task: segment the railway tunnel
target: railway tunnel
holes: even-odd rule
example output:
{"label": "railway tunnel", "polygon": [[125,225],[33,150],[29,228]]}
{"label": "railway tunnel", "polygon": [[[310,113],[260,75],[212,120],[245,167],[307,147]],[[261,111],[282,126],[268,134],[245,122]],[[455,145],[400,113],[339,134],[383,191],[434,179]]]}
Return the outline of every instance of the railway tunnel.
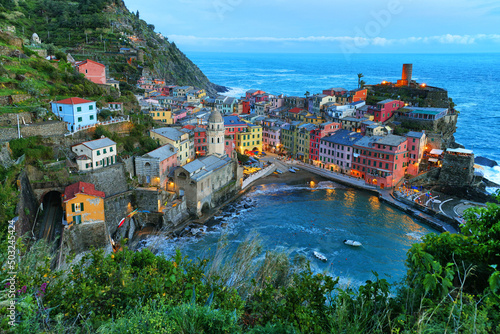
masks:
{"label": "railway tunnel", "polygon": [[43,216],[40,224],[38,230],[38,238],[47,240],[49,242],[53,241],[61,233],[62,227],[63,210],[62,209],[62,194],[57,191],[50,191],[44,195],[42,199],[43,207]]}

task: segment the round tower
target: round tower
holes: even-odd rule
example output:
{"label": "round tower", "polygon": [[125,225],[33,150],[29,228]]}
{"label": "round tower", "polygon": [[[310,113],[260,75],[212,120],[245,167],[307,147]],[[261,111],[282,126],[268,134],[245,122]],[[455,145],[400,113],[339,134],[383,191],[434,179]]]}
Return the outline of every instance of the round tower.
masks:
{"label": "round tower", "polygon": [[214,109],[211,114],[208,120],[207,135],[208,144],[207,146],[208,150],[208,154],[216,154],[222,156],[225,154],[224,139],[225,132],[224,123],[222,116],[218,110]]}

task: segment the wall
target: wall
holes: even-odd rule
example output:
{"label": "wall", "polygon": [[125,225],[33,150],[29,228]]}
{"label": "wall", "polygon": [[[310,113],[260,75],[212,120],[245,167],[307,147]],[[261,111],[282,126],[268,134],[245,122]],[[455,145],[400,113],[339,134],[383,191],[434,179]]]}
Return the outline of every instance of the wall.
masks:
{"label": "wall", "polygon": [[267,167],[252,175],[246,179],[242,182],[242,189],[244,189],[250,185],[251,183],[260,178],[266,176],[270,174],[276,170],[276,167],[274,163]]}
{"label": "wall", "polygon": [[177,227],[180,223],[184,221],[190,217],[188,211],[186,202],[184,197],[182,200],[176,200],[169,204],[169,206],[164,210],[163,217],[163,227],[167,230],[171,230]]}
{"label": "wall", "polygon": [[16,208],[16,214],[19,218],[15,226],[16,231],[18,237],[23,235],[27,232],[31,232],[38,207],[38,202],[32,188],[28,177],[25,171],[22,171],[18,179],[18,188],[20,192],[19,197],[19,201]]}
{"label": "wall", "polygon": [[[66,124],[64,122],[54,121],[47,121],[49,122],[34,123],[25,125],[21,125],[20,129],[22,137],[38,136],[47,137],[61,136],[67,132]],[[6,127],[0,128],[0,142],[4,141],[8,141],[18,138],[18,133],[17,126],[13,126],[11,127]]]}
{"label": "wall", "polygon": [[444,184],[448,186],[456,186],[458,187],[471,185],[474,175],[474,155],[465,156],[461,156],[452,154],[444,153],[443,163],[439,177],[439,183]]}
{"label": "wall", "polygon": [[123,163],[117,163],[117,164],[109,166],[93,171],[87,173],[82,175],[81,181],[90,183],[94,184],[96,189],[105,192],[106,197],[125,192],[130,189],[128,189],[127,179],[125,175],[125,169]]}
{"label": "wall", "polygon": [[160,197],[161,191],[159,191],[154,188],[138,188],[135,190],[137,205],[141,210],[146,210],[152,212],[159,212],[160,206],[161,205],[160,201],[161,201]]}
{"label": "wall", "polygon": [[23,112],[19,113],[8,113],[0,114],[0,126],[8,126],[17,125],[17,118],[19,115],[19,121],[22,126],[23,122],[23,118],[25,123],[33,123],[33,118],[32,120],[33,114],[30,112]]}
{"label": "wall", "polygon": [[62,255],[59,263],[61,264],[65,262],[65,258],[70,254],[78,254],[92,249],[93,248],[100,248],[110,246],[110,241],[109,234],[105,222],[99,222],[97,223],[93,223],[74,225],[73,226],[64,228],[62,235],[60,252]]}

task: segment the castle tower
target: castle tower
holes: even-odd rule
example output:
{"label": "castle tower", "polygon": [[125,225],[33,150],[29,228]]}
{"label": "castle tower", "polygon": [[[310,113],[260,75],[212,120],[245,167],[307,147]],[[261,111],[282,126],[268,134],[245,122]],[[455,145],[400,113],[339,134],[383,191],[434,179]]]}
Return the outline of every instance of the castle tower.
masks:
{"label": "castle tower", "polygon": [[411,84],[412,76],[412,64],[403,64],[402,77],[401,81],[403,86],[408,86]]}
{"label": "castle tower", "polygon": [[224,139],[225,131],[224,122],[220,112],[216,109],[213,110],[208,120],[207,134],[208,146],[208,154],[216,154],[221,156],[225,155]]}

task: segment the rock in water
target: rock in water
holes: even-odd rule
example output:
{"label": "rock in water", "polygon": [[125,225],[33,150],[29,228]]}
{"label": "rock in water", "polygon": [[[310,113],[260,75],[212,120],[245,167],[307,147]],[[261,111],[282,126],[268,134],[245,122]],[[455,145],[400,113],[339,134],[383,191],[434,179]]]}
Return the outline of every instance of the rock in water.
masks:
{"label": "rock in water", "polygon": [[498,164],[497,162],[491,159],[485,158],[486,157],[477,156],[474,160],[475,163],[483,166],[492,167],[497,166]]}

